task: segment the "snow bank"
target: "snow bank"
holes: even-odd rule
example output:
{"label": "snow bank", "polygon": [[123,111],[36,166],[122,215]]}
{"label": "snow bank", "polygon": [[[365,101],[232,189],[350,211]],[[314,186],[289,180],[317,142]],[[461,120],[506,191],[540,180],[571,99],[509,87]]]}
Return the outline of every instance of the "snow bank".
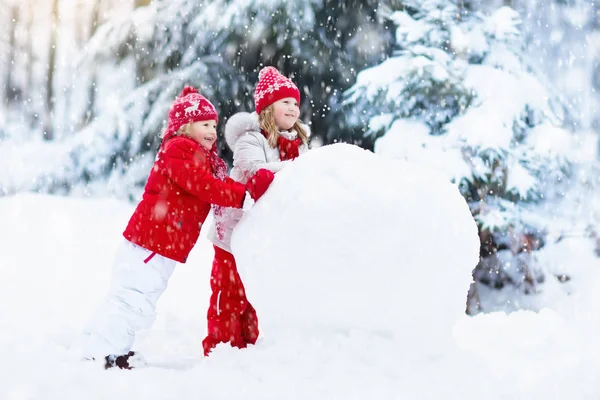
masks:
{"label": "snow bank", "polygon": [[[28,141],[18,140],[10,140],[0,141],[0,168],[3,172],[0,176],[0,195],[37,190],[42,187],[51,188],[60,191],[61,185],[68,174],[64,171],[64,166],[69,163],[69,146],[63,142],[46,142],[41,139],[33,139]],[[54,175],[49,177],[48,171],[55,171]]]}
{"label": "snow bank", "polygon": [[[597,355],[600,350],[600,343],[593,337],[598,325],[597,315],[590,319],[561,315],[549,309],[543,309],[538,313],[530,311],[519,311],[508,315],[503,313],[481,314],[473,318],[465,317],[455,325],[455,335],[459,348],[475,357],[484,367],[474,375],[474,380],[480,383],[493,379],[511,386],[499,388],[494,397],[503,398],[544,399],[562,399],[566,398],[589,399],[597,398],[600,391],[600,384],[597,379],[600,364]],[[579,305],[587,308],[594,303],[579,303]],[[599,283],[596,277],[593,282]],[[466,359],[466,353],[461,358]],[[499,394],[506,391],[504,395]]]}
{"label": "snow bank", "polygon": [[393,333],[407,347],[421,346],[428,349],[447,344],[453,324],[463,315],[472,271],[479,259],[479,242],[476,225],[466,203],[456,187],[443,178],[407,163],[385,158],[351,145],[337,144],[316,149],[301,157],[280,173],[267,193],[243,219],[234,233],[232,245],[251,301],[253,293],[261,293],[255,305],[260,311],[261,324],[265,331],[283,322],[316,329],[332,325],[342,328]]}
{"label": "snow bank", "polygon": [[[586,278],[589,291],[578,290],[570,307],[562,311],[499,313],[459,318],[453,329],[455,342],[434,356],[415,342],[405,343],[406,333],[381,331],[381,321],[372,329],[348,329],[348,319],[332,320],[318,326],[306,320],[306,309],[318,315],[323,299],[305,296],[301,286],[309,279],[304,275],[289,295],[304,296],[304,307],[291,310],[275,321],[289,298],[272,299],[271,286],[290,285],[280,279],[294,262],[294,257],[288,257],[280,264],[281,272],[272,271],[261,287],[249,269],[245,275],[252,283],[251,300],[257,305],[263,333],[256,345],[242,351],[220,345],[209,358],[203,358],[201,342],[206,332],[205,312],[208,306],[212,245],[202,234],[186,265],[179,265],[158,305],[158,319],[151,330],[140,334],[136,348],[146,355],[150,367],[131,371],[105,371],[101,366],[81,360],[76,348],[76,338],[97,302],[102,300],[110,276],[112,256],[121,239],[120,235],[134,205],[105,199],[21,195],[0,198],[0,324],[0,377],[0,400],[65,400],[122,398],[155,400],[174,399],[360,399],[597,399],[600,392],[597,329],[600,319],[597,313],[599,276],[586,277],[573,273],[573,284]],[[427,299],[438,303],[435,272],[447,278],[440,266],[427,266],[432,273],[425,282],[411,281],[416,298],[398,305],[388,319],[405,318],[409,324],[416,308],[431,313]],[[302,266],[311,275],[319,268],[330,277],[331,256],[309,238],[298,245],[305,252],[320,251],[324,264]],[[446,318],[437,310],[428,317],[415,322],[415,330],[439,329],[438,320]],[[252,221],[279,197],[277,189],[265,196],[247,218]],[[295,167],[296,162],[278,176],[275,185],[283,185],[306,168]],[[376,291],[368,292],[369,275],[364,274],[365,285],[354,295],[360,298],[382,298]],[[383,283],[401,274],[401,263],[380,279]],[[283,244],[297,235],[290,228],[277,241]],[[343,232],[328,241],[336,243],[352,237],[352,233]],[[250,268],[258,274],[270,265],[259,261]],[[343,291],[339,294],[350,306],[356,301]],[[312,236],[327,226],[316,220]],[[581,251],[564,241],[565,247],[557,251]],[[268,239],[273,237],[257,225],[256,232]],[[449,298],[450,286],[439,292],[440,298]],[[357,264],[348,261],[346,269],[352,274]],[[322,190],[322,180],[315,179],[315,191]],[[362,232],[368,246],[373,232]],[[320,173],[329,174],[335,167],[326,165]],[[382,271],[373,263],[367,266],[373,272]],[[317,152],[306,154],[317,162]],[[357,152],[356,163],[366,157]],[[343,272],[338,279],[349,282]],[[280,191],[287,201],[289,191]],[[275,245],[269,251],[281,254]],[[555,272],[566,272],[559,264]],[[395,173],[385,171],[391,180]],[[350,183],[343,193],[352,191]]]}

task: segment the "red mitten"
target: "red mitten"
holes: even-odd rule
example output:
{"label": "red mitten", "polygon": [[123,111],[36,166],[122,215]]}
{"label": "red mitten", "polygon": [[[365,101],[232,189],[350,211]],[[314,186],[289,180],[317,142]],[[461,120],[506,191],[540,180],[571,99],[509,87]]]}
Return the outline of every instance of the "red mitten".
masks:
{"label": "red mitten", "polygon": [[254,200],[257,201],[266,191],[272,182],[274,178],[274,173],[268,170],[264,169],[259,169],[248,181],[246,185],[246,189]]}

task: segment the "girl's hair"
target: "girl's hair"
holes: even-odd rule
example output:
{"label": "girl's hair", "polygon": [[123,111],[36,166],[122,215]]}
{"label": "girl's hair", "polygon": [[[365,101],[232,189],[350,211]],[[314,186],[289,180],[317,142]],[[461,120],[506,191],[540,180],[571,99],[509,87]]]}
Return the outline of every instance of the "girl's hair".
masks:
{"label": "girl's hair", "polygon": [[[172,135],[174,136],[185,135],[189,136],[189,135],[191,132],[191,127],[192,123],[190,122],[188,123],[183,125]],[[164,138],[165,134],[166,134],[166,130],[162,132],[160,136],[162,138]]]}
{"label": "girl's hair", "polygon": [[[278,141],[279,131],[275,123],[274,113],[274,109],[273,105],[269,105],[269,106],[263,109],[259,115],[259,127],[269,134],[267,139],[269,144],[272,148],[277,148]],[[308,145],[308,135],[302,125],[299,119],[294,124],[292,128],[296,131],[303,144]]]}

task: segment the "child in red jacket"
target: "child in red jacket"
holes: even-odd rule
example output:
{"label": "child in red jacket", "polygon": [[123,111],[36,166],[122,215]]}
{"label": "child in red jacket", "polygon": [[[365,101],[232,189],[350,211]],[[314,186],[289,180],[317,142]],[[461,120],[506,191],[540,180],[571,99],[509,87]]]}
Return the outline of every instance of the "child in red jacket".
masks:
{"label": "child in red jacket", "polygon": [[154,323],[156,303],[164,290],[177,262],[185,263],[188,255],[198,239],[201,227],[212,207],[227,207],[242,208],[246,198],[246,192],[256,201],[267,189],[274,177],[273,173],[264,169],[257,172],[247,184],[238,183],[227,177],[226,165],[216,152],[216,128],[218,117],[214,106],[193,88],[185,87],[170,109],[167,129],[144,191],[143,197],[132,216],[123,234],[126,240],[119,248],[115,257],[112,281],[106,302],[85,333],[84,348],[84,357],[88,359],[104,359],[105,368],[115,367],[131,369],[135,353],[131,351],[136,331],[150,327]]}

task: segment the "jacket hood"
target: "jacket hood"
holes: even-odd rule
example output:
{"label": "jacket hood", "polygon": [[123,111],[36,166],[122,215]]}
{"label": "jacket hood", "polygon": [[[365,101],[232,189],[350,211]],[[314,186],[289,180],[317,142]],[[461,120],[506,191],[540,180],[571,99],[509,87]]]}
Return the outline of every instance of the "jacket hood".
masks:
{"label": "jacket hood", "polygon": [[[246,112],[238,112],[229,118],[224,129],[224,137],[229,148],[234,152],[235,145],[239,138],[246,133],[251,132],[259,132],[261,131],[258,118],[258,114],[255,112],[250,113]],[[305,124],[300,124],[310,138],[311,132],[309,126]]]}

